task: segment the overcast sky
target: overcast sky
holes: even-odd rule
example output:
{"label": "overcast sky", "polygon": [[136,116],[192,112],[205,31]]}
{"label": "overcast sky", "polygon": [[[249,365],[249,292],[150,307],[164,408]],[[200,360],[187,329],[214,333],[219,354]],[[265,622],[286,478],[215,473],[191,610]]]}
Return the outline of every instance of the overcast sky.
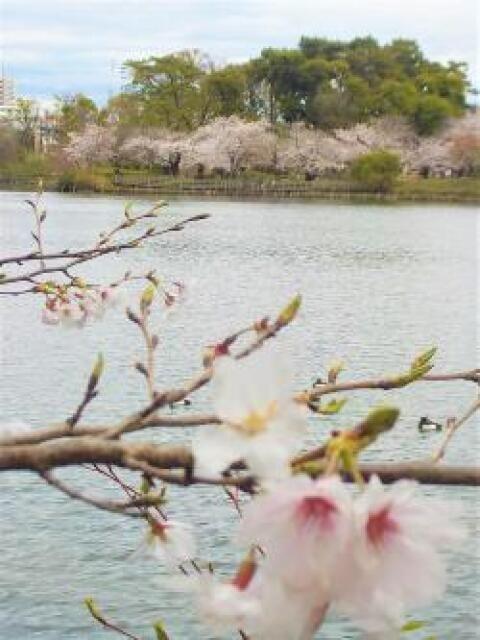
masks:
{"label": "overcast sky", "polygon": [[219,63],[242,61],[257,54],[266,46],[294,47],[302,34],[344,39],[371,34],[382,42],[399,37],[416,39],[430,58],[442,61],[453,59],[469,62],[471,79],[475,78],[475,63],[479,56],[479,0],[88,0],[0,0],[0,34],[1,56],[7,74],[15,78],[18,92],[24,95],[42,98],[81,91],[103,102],[121,86],[119,66],[125,59],[156,55],[188,48],[198,48],[207,52]]}

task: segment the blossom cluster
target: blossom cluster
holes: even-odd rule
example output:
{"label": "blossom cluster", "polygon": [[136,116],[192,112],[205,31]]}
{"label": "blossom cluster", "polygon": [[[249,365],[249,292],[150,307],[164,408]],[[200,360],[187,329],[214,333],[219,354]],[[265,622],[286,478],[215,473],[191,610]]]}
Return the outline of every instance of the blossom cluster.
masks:
{"label": "blossom cluster", "polygon": [[371,123],[359,123],[349,128],[330,131],[310,127],[299,121],[276,131],[267,120],[246,121],[235,115],[217,118],[190,133],[182,133],[159,128],[146,135],[130,135],[124,140],[112,126],[88,125],[82,133],[73,135],[64,150],[67,160],[80,165],[88,165],[116,160],[125,166],[134,165],[149,168],[156,166],[168,168],[173,157],[177,162],[176,170],[185,175],[194,175],[200,165],[207,175],[216,172],[234,174],[244,169],[253,170],[319,174],[342,172],[351,161],[370,150],[386,148],[400,155],[403,164],[408,171],[416,172],[426,167],[434,173],[442,169],[449,169],[458,172],[470,168],[479,145],[479,120],[477,114],[468,114],[463,118],[450,120],[443,129],[433,136],[420,136],[404,118],[393,116],[382,117]]}
{"label": "blossom cluster", "polygon": [[[217,631],[243,630],[249,638],[264,640],[307,640],[314,637],[329,610],[348,615],[356,624],[381,638],[397,637],[408,608],[428,604],[442,594],[446,584],[446,571],[442,551],[462,541],[464,533],[457,514],[450,504],[422,497],[415,482],[399,481],[386,488],[377,477],[372,477],[366,487],[350,487],[335,473],[314,479],[302,474],[294,475],[289,462],[301,443],[308,426],[303,407],[293,400],[289,384],[288,368],[265,349],[239,361],[224,353],[214,362],[213,405],[222,424],[199,436],[194,443],[196,474],[218,477],[235,462],[242,460],[260,482],[260,492],[244,509],[236,541],[251,550],[231,581],[221,582],[208,572],[190,579],[188,588],[195,593],[199,610],[205,622]],[[191,541],[187,544],[184,526],[174,523],[168,526],[151,526],[149,534],[163,550],[173,552],[178,563],[186,560],[194,547]]]}
{"label": "blossom cluster", "polygon": [[42,311],[42,322],[48,325],[61,325],[65,327],[71,327],[82,328],[90,320],[97,320],[103,317],[107,309],[111,308],[119,304],[121,297],[117,287],[91,287],[93,288],[75,289],[74,293],[51,296],[48,296],[44,307]]}
{"label": "blossom cluster", "polygon": [[282,616],[294,621],[293,629],[283,632],[286,623],[277,616],[266,616],[262,605],[260,617],[252,620],[244,619],[244,626],[258,638],[312,638],[329,608],[348,615],[361,627],[382,637],[396,637],[409,607],[429,604],[443,592],[446,582],[445,566],[441,551],[462,540],[463,531],[456,521],[450,506],[438,501],[429,501],[419,496],[415,483],[400,480],[387,489],[376,477],[372,478],[364,491],[356,496],[337,475],[314,480],[304,476],[295,476],[281,483],[272,490],[252,501],[245,510],[239,537],[243,543],[260,545],[265,555],[257,577],[245,591],[254,594],[260,588],[259,600],[271,598],[271,588],[283,595]]}

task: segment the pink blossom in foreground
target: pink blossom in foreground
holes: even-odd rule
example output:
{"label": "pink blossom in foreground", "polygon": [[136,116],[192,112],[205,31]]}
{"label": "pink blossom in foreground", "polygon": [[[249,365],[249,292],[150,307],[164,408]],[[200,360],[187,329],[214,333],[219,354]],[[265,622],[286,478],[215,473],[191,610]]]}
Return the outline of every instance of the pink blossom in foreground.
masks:
{"label": "pink blossom in foreground", "polygon": [[351,495],[338,477],[329,477],[315,481],[306,476],[295,476],[277,486],[270,492],[253,500],[244,510],[244,517],[240,526],[240,540],[249,544],[258,543],[266,552],[265,567],[267,572],[282,579],[286,585],[297,588],[310,588],[329,597],[335,592],[337,578],[342,572],[342,568],[349,560],[353,530],[353,511]]}
{"label": "pink blossom in foreground", "polygon": [[202,575],[192,579],[199,613],[204,623],[215,631],[234,631],[242,628],[249,638],[261,640],[310,640],[324,619],[328,604],[320,599],[317,593],[310,590],[292,589],[262,569],[258,571],[250,569],[254,566],[247,561],[241,565],[234,579],[228,583],[220,582],[211,575]]}
{"label": "pink blossom in foreground", "polygon": [[200,615],[205,623],[210,627],[217,630],[242,628],[251,624],[251,620],[261,615],[261,605],[258,599],[246,592],[239,589],[234,584],[216,582],[212,576],[208,579],[204,577],[200,582],[197,601]]}
{"label": "pink blossom in foreground", "polygon": [[367,628],[377,630],[389,627],[398,629],[402,624],[406,607],[428,604],[443,593],[446,583],[446,562],[439,552],[461,541],[464,536],[463,528],[459,525],[456,510],[449,504],[436,500],[426,499],[418,495],[416,483],[408,481],[399,481],[387,488],[376,477],[371,479],[366,490],[355,500],[355,535],[349,579],[343,583],[343,589],[337,599],[338,606]]}
{"label": "pink blossom in foreground", "polygon": [[195,557],[196,549],[195,539],[189,525],[173,520],[163,521],[155,517],[149,517],[149,528],[145,542],[148,550],[158,559],[170,567],[174,567]]}
{"label": "pink blossom in foreground", "polygon": [[251,587],[256,572],[257,566],[253,553],[249,553],[245,560],[241,563],[237,572],[233,579],[227,582],[220,581],[211,573],[204,573],[193,575],[182,581],[182,588],[193,592],[200,617],[205,625],[218,632],[243,628],[261,615],[261,606],[257,594],[252,592]]}
{"label": "pink blossom in foreground", "polygon": [[273,357],[270,349],[265,348],[244,359],[236,360],[228,356],[222,356],[215,361],[212,382],[212,399],[215,412],[222,422],[220,426],[205,431],[193,442],[196,468],[198,475],[217,475],[236,460],[243,459],[255,475],[261,479],[288,477],[290,473],[289,462],[292,455],[300,449],[307,427],[305,410],[292,400],[293,391],[290,371],[285,362],[278,357]]}
{"label": "pink blossom in foreground", "polygon": [[416,494],[416,483],[401,481],[385,488],[376,477],[372,479],[364,492],[353,501],[349,488],[337,477],[327,477],[316,481],[298,475],[276,485],[273,490],[255,499],[245,508],[240,530],[240,540],[249,544],[259,543],[266,553],[261,573],[270,590],[285,591],[294,604],[296,596],[305,606],[297,620],[304,616],[305,635],[284,637],[309,637],[308,630],[315,630],[316,614],[332,605],[369,631],[380,632],[382,639],[402,626],[407,607],[429,604],[443,593],[446,581],[445,561],[439,552],[462,540],[464,534],[452,505],[426,499]]}
{"label": "pink blossom in foreground", "polygon": [[242,589],[237,585],[231,582],[220,582],[211,575],[203,574],[195,579],[196,602],[200,617],[205,625],[216,631],[224,631],[250,627],[254,621],[260,617],[262,612],[262,606],[256,595],[251,593],[249,589]]}
{"label": "pink blossom in foreground", "polygon": [[328,603],[318,590],[293,588],[261,569],[251,587],[250,592],[257,595],[261,608],[260,613],[245,622],[245,628],[249,637],[256,640],[311,640],[321,625],[328,609]]}

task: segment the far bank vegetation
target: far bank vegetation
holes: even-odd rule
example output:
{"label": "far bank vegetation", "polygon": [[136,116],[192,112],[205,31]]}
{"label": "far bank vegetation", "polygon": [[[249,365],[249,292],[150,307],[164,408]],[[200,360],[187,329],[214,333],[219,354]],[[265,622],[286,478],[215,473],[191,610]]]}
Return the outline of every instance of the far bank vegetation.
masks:
{"label": "far bank vegetation", "polygon": [[[125,63],[130,75],[130,83],[101,110],[91,99],[80,94],[59,99],[53,134],[47,156],[40,160],[33,150],[35,119],[23,103],[21,117],[14,127],[0,127],[0,173],[23,167],[26,172],[61,172],[66,186],[69,176],[107,166],[118,183],[125,172],[136,171],[197,179],[238,176],[255,173],[300,177],[308,181],[321,177],[349,175],[358,181],[358,159],[373,152],[374,163],[383,159],[399,172],[427,177],[477,176],[480,171],[480,130],[478,114],[466,105],[469,86],[465,65],[454,61],[444,65],[427,60],[415,41],[399,39],[383,46],[371,37],[344,42],[303,37],[296,49],[264,49],[259,57],[242,64],[217,68],[207,56],[195,50]],[[392,188],[389,179],[378,187],[380,191]]]}

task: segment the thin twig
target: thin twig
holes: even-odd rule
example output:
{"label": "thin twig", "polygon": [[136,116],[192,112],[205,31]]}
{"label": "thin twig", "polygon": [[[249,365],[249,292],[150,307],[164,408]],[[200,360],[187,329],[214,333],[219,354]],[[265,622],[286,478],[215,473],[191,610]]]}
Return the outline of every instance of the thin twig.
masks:
{"label": "thin twig", "polygon": [[463,416],[458,419],[454,419],[447,429],[445,437],[435,453],[432,459],[434,463],[438,462],[443,459],[444,456],[449,443],[458,429],[480,409],[480,396],[469,408]]}
{"label": "thin twig", "polygon": [[[316,385],[310,390],[299,394],[299,399],[305,402],[310,402],[316,400],[325,395],[330,394],[347,391],[374,389],[389,390],[406,386],[404,382],[399,384],[396,377],[395,376],[388,378],[368,379],[362,380],[341,382],[330,384],[329,383]],[[407,384],[411,384],[421,382],[434,382],[451,381],[455,380],[472,382],[480,384],[480,369],[474,369],[462,372],[443,374],[428,374]]]}
{"label": "thin twig", "polygon": [[144,517],[142,513],[127,511],[129,509],[141,506],[141,502],[138,498],[134,501],[120,502],[111,501],[106,499],[96,498],[89,496],[78,490],[71,487],[53,475],[52,471],[42,471],[39,475],[51,486],[60,491],[72,499],[80,501],[96,508],[118,514],[121,514],[129,517],[138,518]]}
{"label": "thin twig", "polygon": [[[200,214],[202,215],[192,216],[168,227],[162,230],[153,232],[148,230],[128,241],[104,247],[99,247],[85,250],[42,255],[43,260],[69,259],[62,265],[40,268],[18,276],[3,278],[0,282],[0,286],[20,282],[32,282],[35,278],[49,274],[56,273],[63,273],[68,270],[85,262],[113,253],[117,254],[125,250],[138,248],[144,241],[170,233],[182,230],[184,225],[210,217],[206,214]],[[25,256],[20,256],[8,258],[0,260],[0,264],[6,264],[10,262],[20,263],[24,260],[30,259],[27,257],[33,254],[28,254]],[[35,259],[38,259],[38,253],[34,253]]]}

